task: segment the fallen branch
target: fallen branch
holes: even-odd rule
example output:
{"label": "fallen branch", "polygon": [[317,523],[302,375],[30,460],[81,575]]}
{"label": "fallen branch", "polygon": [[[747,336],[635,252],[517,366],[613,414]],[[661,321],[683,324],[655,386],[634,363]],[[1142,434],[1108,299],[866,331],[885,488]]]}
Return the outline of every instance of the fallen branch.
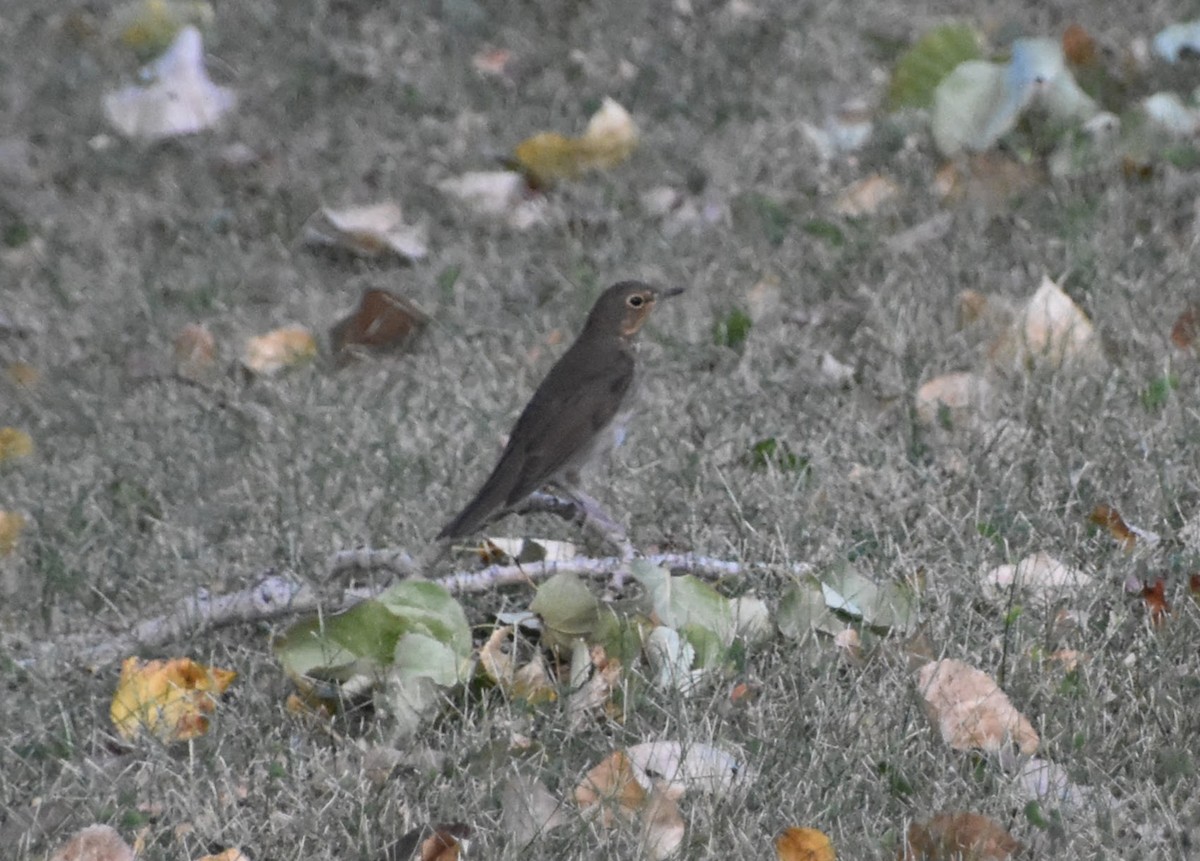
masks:
{"label": "fallen branch", "polygon": [[[97,670],[126,656],[187,640],[199,634],[236,624],[261,622],[316,611],[335,613],[384,591],[388,585],[348,589],[327,597],[289,573],[265,572],[254,585],[240,591],[212,597],[205,589],[179,602],[171,612],[138,623],[125,632],[96,643],[95,638],[79,635],[34,647],[28,659],[15,658],[29,668],[58,662]],[[592,578],[609,577],[628,571],[630,559],[615,556],[600,558],[578,557],[568,560],[490,566],[479,570],[456,572],[434,580],[453,594],[478,593],[509,585],[528,584],[564,572]],[[708,578],[740,577],[751,570],[767,570],[761,563],[743,563],[690,554],[657,554],[643,558],[651,564]],[[403,550],[361,548],[334,554],[328,563],[331,570],[378,569],[411,573],[412,560]],[[795,573],[803,573],[808,566],[793,566]]]}

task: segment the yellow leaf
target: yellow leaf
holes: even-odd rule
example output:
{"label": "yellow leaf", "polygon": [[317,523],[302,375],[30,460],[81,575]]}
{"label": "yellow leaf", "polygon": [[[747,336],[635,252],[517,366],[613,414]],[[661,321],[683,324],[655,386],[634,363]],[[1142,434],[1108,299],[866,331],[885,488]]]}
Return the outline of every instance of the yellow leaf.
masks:
{"label": "yellow leaf", "polygon": [[16,512],[0,511],[0,557],[10,554],[15,549],[20,535],[26,524],[26,520],[24,516]]}
{"label": "yellow leaf", "polygon": [[792,827],[787,829],[776,838],[775,844],[779,861],[835,861],[836,855],[831,842],[825,834],[817,829]]}
{"label": "yellow leaf", "polygon": [[144,663],[136,657],[130,657],[124,662],[120,679],[111,706],[111,718],[118,732],[126,739],[134,740],[146,729],[165,742],[190,739],[206,733],[208,726],[208,716],[215,710],[216,698],[233,682],[236,672],[198,665],[190,659],[156,660]]}
{"label": "yellow leaf", "polygon": [[85,858],[89,861],[134,861],[135,853],[121,837],[117,831],[108,825],[91,825],[79,831],[50,857],[50,861],[80,861]]}
{"label": "yellow leaf", "polygon": [[271,375],[283,369],[308,360],[316,355],[317,347],[316,341],[308,329],[298,326],[280,328],[260,336],[248,339],[242,363],[253,372],[265,375]]}
{"label": "yellow leaf", "polygon": [[26,432],[10,427],[0,428],[0,462],[25,457],[32,455],[34,449],[32,439]]}
{"label": "yellow leaf", "polygon": [[578,138],[569,138],[554,132],[542,132],[523,141],[515,149],[514,158],[526,174],[539,184],[550,184],[557,180],[573,178],[587,171],[610,168],[627,159],[637,144],[638,132],[628,112],[614,100],[607,97],[601,107],[591,119],[584,135]]}
{"label": "yellow leaf", "polygon": [[31,388],[36,385],[39,380],[40,375],[37,369],[28,363],[17,361],[8,365],[6,369],[6,374],[10,381],[16,385],[25,388]]}
{"label": "yellow leaf", "polygon": [[984,672],[954,658],[926,663],[917,673],[917,684],[931,721],[937,726],[945,742],[953,749],[995,752],[1013,742],[1022,753],[1029,755],[1038,749],[1039,737],[1029,720],[1017,710],[995,681]]}
{"label": "yellow leaf", "polygon": [[149,57],[159,54],[169,46],[181,28],[189,24],[204,28],[210,25],[214,16],[213,9],[209,3],[196,0],[136,0],[116,8],[110,16],[109,28],[117,38],[141,57]]}

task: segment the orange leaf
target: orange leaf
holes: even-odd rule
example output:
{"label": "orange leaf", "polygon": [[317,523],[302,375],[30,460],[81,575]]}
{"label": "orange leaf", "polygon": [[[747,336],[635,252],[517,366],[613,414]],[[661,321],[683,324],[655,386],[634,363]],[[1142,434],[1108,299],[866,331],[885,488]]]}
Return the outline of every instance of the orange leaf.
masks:
{"label": "orange leaf", "polygon": [[463,824],[442,824],[434,826],[434,833],[421,844],[420,853],[420,861],[458,861],[461,852],[465,851],[467,840],[471,833],[470,827]]}
{"label": "orange leaf", "polygon": [[311,333],[305,327],[291,326],[277,329],[260,336],[248,339],[242,362],[246,368],[255,373],[269,376],[287,367],[295,365],[314,357],[317,352],[317,344]]}
{"label": "orange leaf", "polygon": [[1142,596],[1150,614],[1150,621],[1154,627],[1159,627],[1165,622],[1165,618],[1171,611],[1170,606],[1165,597],[1165,579],[1159,576],[1152,585],[1143,586]]}
{"label": "orange leaf", "polygon": [[615,814],[630,820],[645,805],[647,794],[635,777],[631,764],[624,751],[617,751],[590,770],[574,790],[574,799],[585,812],[589,813],[598,808],[602,824],[611,825],[615,819]]}
{"label": "orange leaf", "polygon": [[775,845],[779,861],[835,861],[836,855],[831,842],[825,834],[817,829],[792,827],[787,829],[776,838]]}
{"label": "orange leaf", "polygon": [[1097,504],[1091,512],[1089,519],[1092,523],[1107,529],[1112,537],[1126,550],[1133,550],[1137,540],[1136,536],[1124,521],[1117,510],[1105,504]]}
{"label": "orange leaf", "polygon": [[6,376],[16,385],[28,389],[36,385],[40,377],[38,370],[28,363],[17,361],[8,365],[6,369]]}
{"label": "orange leaf", "polygon": [[903,861],[996,861],[1005,861],[1014,857],[1024,849],[1023,845],[998,824],[987,817],[972,813],[941,813],[926,823],[914,823],[909,827],[906,844],[899,857]]}
{"label": "orange leaf", "polygon": [[28,433],[11,427],[2,427],[0,431],[0,462],[31,456],[34,449],[32,439]]}
{"label": "orange leaf", "polygon": [[1189,591],[1191,592],[1193,599],[1200,600],[1200,573],[1192,573],[1189,578]]}

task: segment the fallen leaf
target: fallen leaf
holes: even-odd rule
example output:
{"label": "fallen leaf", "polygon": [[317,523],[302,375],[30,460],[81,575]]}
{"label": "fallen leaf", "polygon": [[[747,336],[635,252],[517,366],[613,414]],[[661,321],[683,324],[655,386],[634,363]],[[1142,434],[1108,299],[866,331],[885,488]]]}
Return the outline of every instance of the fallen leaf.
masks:
{"label": "fallen leaf", "polygon": [[790,827],[776,837],[775,845],[778,861],[836,861],[836,854],[829,838],[818,829]]}
{"label": "fallen leaf", "polygon": [[655,861],[662,861],[675,855],[682,843],[685,832],[685,823],[679,809],[677,798],[656,782],[647,799],[641,817],[641,843],[646,856]]}
{"label": "fallen leaf", "polygon": [[594,721],[597,711],[607,713],[609,717],[614,717],[613,694],[619,689],[623,676],[622,662],[608,656],[605,649],[599,645],[589,647],[581,640],[577,640],[572,650],[570,669],[570,693],[567,700],[568,725],[575,731]]}
{"label": "fallen leaf", "polygon": [[1014,326],[1002,335],[990,348],[989,356],[995,363],[1014,362],[1026,368],[1042,364],[1056,369],[1073,361],[1098,360],[1100,355],[1096,336],[1090,320],[1058,284],[1044,275],[1041,285],[1018,314]]}
{"label": "fallen leaf", "polygon": [[925,108],[931,106],[936,88],[949,73],[965,61],[978,59],[981,55],[981,39],[973,28],[960,24],[949,24],[934,29],[925,34],[897,60],[888,89],[887,102],[890,109],[908,106]]}
{"label": "fallen leaf", "polygon": [[1192,21],[1170,25],[1155,35],[1152,43],[1155,54],[1170,63],[1177,63],[1185,53],[1200,53],[1200,21]]}
{"label": "fallen leaf", "polygon": [[0,463],[12,460],[29,457],[33,454],[34,448],[32,439],[28,433],[11,427],[2,427],[0,431]]}
{"label": "fallen leaf", "polygon": [[1179,349],[1185,351],[1193,350],[1197,335],[1200,330],[1200,306],[1191,303],[1180,313],[1171,329],[1170,338],[1173,344]]}
{"label": "fallen leaf", "polygon": [[1179,95],[1173,92],[1159,92],[1146,97],[1141,101],[1141,108],[1147,120],[1159,130],[1175,137],[1190,137],[1200,131],[1200,112],[1187,105]]}
{"label": "fallen leaf", "polygon": [[111,718],[119,734],[127,740],[134,740],[147,730],[164,742],[187,740],[204,734],[208,729],[209,716],[215,711],[216,699],[236,678],[236,672],[199,665],[187,658],[144,662],[134,656],[125,660],[111,707]]}
{"label": "fallen leaf", "polygon": [[573,797],[584,815],[590,818],[598,818],[603,825],[610,826],[620,819],[632,820],[644,806],[648,793],[636,777],[630,759],[624,751],[616,751],[590,770],[573,790]]}
{"label": "fallen leaf", "polygon": [[534,185],[541,187],[551,185],[557,180],[574,178],[588,171],[610,168],[626,160],[637,145],[638,131],[629,113],[619,104],[610,98],[605,98],[600,108],[591,118],[584,134],[578,138],[569,138],[554,132],[539,133],[519,143],[514,152],[514,159]]}
{"label": "fallen leaf", "polygon": [[1089,516],[1090,522],[1107,529],[1111,536],[1126,550],[1132,550],[1137,542],[1137,537],[1123,519],[1117,510],[1105,504],[1096,504]]}
{"label": "fallen leaf", "polygon": [[1023,558],[1015,564],[1000,565],[989,570],[980,580],[985,598],[996,603],[1006,603],[1015,590],[1022,598],[1048,604],[1061,600],[1086,595],[1093,582],[1092,578],[1081,570],[1069,566],[1047,553],[1039,551]]}
{"label": "fallen leaf", "polygon": [[21,533],[26,525],[26,518],[21,514],[16,512],[0,510],[0,557],[11,554],[16,547]]}
{"label": "fallen leaf", "polygon": [[564,824],[566,819],[562,805],[539,780],[517,774],[506,779],[501,789],[501,824],[508,837],[517,847],[524,848],[537,837],[545,834]]}
{"label": "fallen leaf", "polygon": [[232,90],[216,85],[209,79],[204,65],[202,38],[195,26],[186,26],[180,31],[166,53],[142,71],[149,84],[128,87],[108,94],[104,97],[104,111],[109,122],[125,136],[152,142],[201,131],[214,125],[236,105],[236,95]]}
{"label": "fallen leaf", "polygon": [[134,51],[139,57],[148,58],[160,53],[168,48],[183,27],[191,25],[204,29],[212,25],[214,14],[212,6],[202,0],[134,0],[116,7],[110,14],[107,28],[116,38]]}
{"label": "fallen leaf", "polygon": [[337,209],[323,207],[311,216],[302,228],[302,241],[311,246],[333,249],[369,258],[380,257],[389,251],[410,262],[427,257],[426,232],[423,227],[415,227],[404,222],[400,206],[392,200],[378,203]]}
{"label": "fallen leaf", "polygon": [[1023,844],[990,818],[975,813],[940,813],[926,823],[913,823],[908,830],[906,844],[899,857],[903,861],[1005,861],[1015,857],[1024,850]]}
{"label": "fallen leaf", "polygon": [[196,861],[250,861],[250,858],[238,848],[230,848],[216,854],[203,856],[202,858],[196,859]]}
{"label": "fallen leaf", "polygon": [[937,726],[944,741],[953,749],[997,752],[1012,741],[1022,753],[1032,754],[1039,745],[1038,735],[1026,717],[1013,707],[1007,696],[990,676],[958,660],[946,659],[928,663],[917,671],[917,685],[931,721]]}
{"label": "fallen leaf", "polygon": [[371,288],[364,290],[358,306],[352,313],[334,325],[330,331],[331,350],[341,363],[350,360],[358,348],[380,353],[401,350],[428,324],[429,317],[407,299],[382,289]]}
{"label": "fallen leaf", "polygon": [[506,78],[508,65],[514,59],[514,55],[510,50],[499,48],[490,48],[477,52],[472,58],[472,65],[476,72],[487,77]]}
{"label": "fallen leaf", "polygon": [[956,372],[936,377],[923,384],[917,391],[915,400],[918,418],[927,425],[938,423],[944,419],[952,425],[960,424],[971,415],[985,411],[991,399],[991,385],[986,379],[976,374],[967,372]]}
{"label": "fallen leaf", "polygon": [[834,204],[835,213],[848,217],[860,217],[874,214],[882,205],[895,199],[900,193],[900,187],[895,181],[878,174],[873,174],[849,186],[839,194]]}
{"label": "fallen leaf", "polygon": [[40,373],[36,368],[25,362],[16,361],[9,364],[5,370],[5,374],[13,384],[22,388],[30,389],[37,385],[40,379]]}
{"label": "fallen leaf", "polygon": [[1095,40],[1085,28],[1077,23],[1072,23],[1065,29],[1062,39],[1062,46],[1065,59],[1069,64],[1077,66],[1087,66],[1097,62],[1098,50]]}
{"label": "fallen leaf", "polygon": [[489,218],[499,219],[515,230],[522,231],[545,222],[546,200],[531,188],[524,174],[517,171],[484,171],[471,172],[439,182],[438,187],[441,192],[458,200],[476,213]]}
{"label": "fallen leaf", "polygon": [[1151,624],[1155,627],[1161,627],[1171,612],[1170,605],[1165,597],[1165,580],[1161,577],[1157,577],[1153,584],[1143,586],[1142,596],[1149,613]]}
{"label": "fallen leaf", "polygon": [[420,861],[457,861],[466,848],[471,831],[468,826],[460,824],[442,824],[434,827],[434,833],[422,842],[420,852]]}
{"label": "fallen leaf", "polygon": [[949,204],[966,204],[981,207],[988,211],[998,212],[1009,208],[1012,201],[1042,186],[1046,179],[1045,172],[1038,163],[1026,163],[1000,152],[988,151],[970,154],[967,158],[946,162],[935,175],[931,188],[938,199]]}
{"label": "fallen leaf", "polygon": [[117,831],[108,825],[91,825],[77,832],[69,841],[54,852],[49,861],[134,861],[135,854],[132,848],[122,839]]}
{"label": "fallen leaf", "polygon": [[515,638],[516,626],[507,625],[498,628],[479,651],[479,661],[487,676],[507,695],[534,704],[555,701],[558,695],[557,689],[545,660],[539,652],[535,652],[526,663],[519,664],[514,654],[519,644]]}
{"label": "fallen leaf", "polygon": [[210,331],[202,324],[189,324],[182,329],[175,339],[173,347],[175,367],[177,373],[188,379],[199,379],[214,366],[216,358],[216,341]]}
{"label": "fallen leaf", "polygon": [[686,744],[675,741],[655,741],[630,746],[625,750],[635,775],[645,789],[650,787],[652,775],[663,782],[664,787],[681,795],[688,791],[718,793],[730,791],[750,780],[753,776],[745,763],[721,748],[700,743]]}
{"label": "fallen leaf", "polygon": [[285,368],[300,364],[313,358],[317,352],[317,344],[309,330],[299,326],[291,326],[277,329],[260,336],[248,338],[241,363],[249,370],[260,375],[270,376]]}

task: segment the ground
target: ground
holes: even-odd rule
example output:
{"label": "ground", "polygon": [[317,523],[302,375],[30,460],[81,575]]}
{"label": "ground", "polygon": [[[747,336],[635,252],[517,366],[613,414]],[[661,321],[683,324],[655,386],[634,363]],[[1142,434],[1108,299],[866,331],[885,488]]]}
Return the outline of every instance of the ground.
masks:
{"label": "ground", "polygon": [[[109,3],[46,4],[12,0],[0,14],[0,112],[8,154],[0,165],[0,225],[6,238],[0,304],[0,364],[26,362],[41,374],[33,387],[0,380],[0,424],[30,433],[36,454],[0,467],[0,508],[24,512],[30,524],[3,574],[0,831],[13,859],[38,859],[79,826],[107,821],[129,838],[148,825],[147,859],[190,858],[237,844],[253,858],[378,858],[394,837],[426,821],[464,821],[475,827],[474,857],[628,857],[633,839],[606,843],[581,823],[520,851],[499,828],[499,781],[519,766],[560,794],[615,746],[661,737],[713,742],[743,750],[758,775],[747,796],[688,800],[685,858],[761,857],[786,825],[821,827],[846,859],[891,858],[908,823],[947,808],[993,816],[1044,857],[1184,858],[1200,839],[1195,760],[1198,612],[1183,592],[1195,556],[1178,534],[1200,504],[1196,367],[1167,337],[1194,292],[1198,175],[1163,163],[1148,178],[1101,171],[1037,185],[1015,200],[947,206],[930,188],[940,161],[918,119],[883,117],[865,151],[823,162],[804,131],[852,98],[878,104],[898,49],[952,17],[988,29],[997,45],[1016,35],[1058,35],[1076,16],[1104,43],[1121,47],[1178,19],[1168,4],[742,3],[357,2],[217,4],[206,47],[213,77],[239,90],[237,114],[215,131],[155,147],[126,143],[104,124],[101,94],[131,79],[137,64],[106,30]],[[386,726],[368,719],[324,732],[283,710],[289,688],[268,648],[270,624],[211,631],[156,654],[187,654],[240,673],[211,733],[182,748],[117,745],[106,716],[117,669],[22,664],[31,647],[76,632],[120,632],[196,590],[235,591],[272,567],[319,579],[331,551],[360,545],[422,548],[482,479],[520,407],[604,285],[631,276],[688,290],[658,308],[644,334],[642,406],[627,443],[590,483],[644,551],[668,546],[766,566],[722,587],[777,603],[795,562],[827,567],[849,559],[876,579],[922,581],[922,633],[934,655],[960,658],[993,674],[1042,735],[1043,754],[1111,796],[1040,829],[1017,792],[989,764],[947,750],[922,717],[902,648],[879,648],[861,665],[778,638],[749,657],[742,672],[762,693],[734,708],[723,682],[692,698],[648,703],[627,721],[569,734],[563,714],[466,697],[419,740],[441,759],[374,783],[354,743],[388,745]],[[1019,302],[1049,273],[1097,324],[1104,357],[1081,371],[999,374],[988,421],[921,425],[911,404],[917,386],[938,374],[983,366],[981,335],[958,324],[955,299],[964,289]],[[293,322],[324,332],[368,287],[385,287],[417,301],[433,322],[409,354],[335,370],[327,359],[265,380],[232,373],[204,388],[162,373],[183,325],[206,324],[232,365],[245,338]],[[438,191],[440,179],[494,166],[519,140],[541,129],[577,133],[605,95],[631,110],[643,137],[628,163],[552,191],[549,225],[524,232],[482,220]],[[1015,622],[980,599],[978,572],[1043,549],[1095,575],[1094,593],[1072,598],[1088,620],[1069,643],[1090,658],[1069,678],[1030,656],[1052,636],[1030,613]],[[317,206],[394,198],[429,231],[429,258],[414,264],[329,258],[301,247],[300,228]],[[899,182],[901,198],[866,219],[834,214],[836,192],[876,170]],[[680,228],[647,213],[642,193],[665,184],[714,206],[716,222]],[[1087,515],[1100,502],[1165,538],[1156,551],[1133,561]],[[762,314],[736,349],[713,334],[763,283],[778,286],[779,306]],[[1129,576],[1164,577],[1175,612],[1158,631],[1122,586]],[[467,598],[474,624],[529,602],[521,590]],[[886,239],[948,211],[949,230],[912,251]],[[508,80],[480,76],[470,60],[488,46],[513,51]],[[258,167],[229,173],[218,154],[235,141],[263,155]],[[756,469],[751,448],[769,437],[799,458]],[[572,526],[540,519],[504,529],[576,539]],[[818,369],[826,352],[853,368],[853,379],[835,383]],[[514,732],[536,741],[520,758],[507,750]]]}

